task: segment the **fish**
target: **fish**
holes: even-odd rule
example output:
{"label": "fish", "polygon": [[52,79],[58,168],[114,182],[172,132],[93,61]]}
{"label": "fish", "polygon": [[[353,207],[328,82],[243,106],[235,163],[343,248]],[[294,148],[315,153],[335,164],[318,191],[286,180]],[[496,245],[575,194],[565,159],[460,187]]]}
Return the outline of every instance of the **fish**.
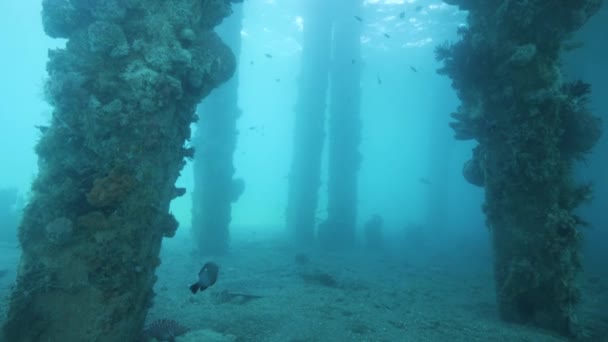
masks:
{"label": "fish", "polygon": [[362,22],[362,18],[358,16],[355,15],[354,17],[357,21]]}
{"label": "fish", "polygon": [[191,293],[195,294],[199,291],[203,291],[209,287],[215,284],[218,276],[219,266],[213,262],[206,262],[198,273],[198,281],[190,286]]}
{"label": "fish", "polygon": [[431,181],[426,178],[422,177],[420,179],[419,177],[419,182],[426,185],[431,185]]}
{"label": "fish", "polygon": [[400,20],[401,19],[404,19],[405,17],[405,12],[401,12],[399,15]]}
{"label": "fish", "polygon": [[3,269],[1,270],[0,271],[0,278],[1,278],[7,275],[8,274],[8,270]]}
{"label": "fish", "polygon": [[270,59],[274,58],[272,57],[274,56],[268,53],[263,54],[266,55],[264,56]]}
{"label": "fish", "polygon": [[415,10],[418,12],[422,10],[423,7],[419,5],[420,6],[416,6]]}
{"label": "fish", "polygon": [[386,38],[390,38],[390,35],[386,33],[384,33],[384,35]]}
{"label": "fish", "polygon": [[379,76],[378,74],[377,77],[377,81],[378,85],[381,85],[382,83],[382,81],[380,77]]}
{"label": "fish", "polygon": [[414,72],[418,72],[418,71],[415,67],[411,66],[409,66],[410,70]]}

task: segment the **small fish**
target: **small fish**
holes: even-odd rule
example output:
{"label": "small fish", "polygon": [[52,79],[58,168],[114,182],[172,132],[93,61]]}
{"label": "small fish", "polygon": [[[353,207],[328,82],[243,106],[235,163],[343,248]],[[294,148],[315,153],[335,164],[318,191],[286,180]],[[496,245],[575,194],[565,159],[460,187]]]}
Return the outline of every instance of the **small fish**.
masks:
{"label": "small fish", "polygon": [[401,12],[399,15],[400,20],[401,19],[404,19],[405,17],[405,12]]}
{"label": "small fish", "polygon": [[419,177],[419,182],[426,185],[431,185],[431,181],[426,178],[422,177],[420,179]]}
{"label": "small fish", "polygon": [[8,270],[2,269],[4,270],[0,270],[0,278],[1,278],[7,275],[8,274]]}
{"label": "small fish", "polygon": [[418,12],[422,10],[423,7],[419,5],[420,6],[416,6],[415,10]]}
{"label": "small fish", "polygon": [[252,59],[250,62],[250,65],[254,65],[254,61]]}
{"label": "small fish", "polygon": [[199,291],[203,291],[214,284],[217,280],[218,275],[219,267],[218,265],[212,262],[207,262],[201,269],[198,275],[198,281],[189,287],[193,295]]}
{"label": "small fish", "polygon": [[384,35],[386,38],[390,38],[390,35],[386,33],[384,33]]}
{"label": "small fish", "polygon": [[382,82],[381,78],[377,75],[377,82],[379,86],[380,84],[381,86]]}
{"label": "small fish", "polygon": [[362,18],[358,16],[354,16],[354,17],[357,21],[362,22]]}
{"label": "small fish", "polygon": [[277,81],[277,83],[281,81],[281,79],[280,78],[276,78],[275,81],[276,83]]}
{"label": "small fish", "polygon": [[270,59],[274,58],[272,57],[274,56],[268,53],[263,54],[266,55],[264,56]]}
{"label": "small fish", "polygon": [[410,70],[414,72],[418,72],[418,71],[415,67],[411,66],[409,66]]}
{"label": "small fish", "polygon": [[354,59],[352,59],[351,62],[351,64],[356,64],[356,60]]}
{"label": "small fish", "polygon": [[249,130],[254,130],[257,128],[255,126],[251,126],[250,125]]}

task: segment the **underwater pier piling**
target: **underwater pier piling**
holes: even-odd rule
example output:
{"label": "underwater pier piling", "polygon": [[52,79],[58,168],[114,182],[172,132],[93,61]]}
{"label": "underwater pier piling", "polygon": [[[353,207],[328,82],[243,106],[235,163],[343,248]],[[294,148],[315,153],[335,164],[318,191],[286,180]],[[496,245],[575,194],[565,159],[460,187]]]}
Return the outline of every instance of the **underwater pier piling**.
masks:
{"label": "underwater pier piling", "polygon": [[65,47],[49,51],[48,72],[45,95],[54,109],[50,125],[43,133],[36,149],[39,159],[39,173],[32,185],[31,198],[25,209],[19,232],[22,253],[16,285],[10,297],[9,309],[1,341],[136,341],[141,332],[146,314],[153,297],[154,272],[160,261],[158,256],[162,238],[172,236],[179,225],[169,211],[169,202],[186,191],[173,186],[187,157],[191,157],[194,150],[184,145],[190,136],[189,126],[195,119],[195,107],[213,88],[230,77],[235,69],[234,56],[212,30],[231,10],[230,0],[171,0],[93,1],[43,0],[43,22],[46,33],[51,37],[67,39]]}
{"label": "underwater pier piling", "polygon": [[331,2],[324,0],[311,0],[307,2],[303,17],[305,23],[303,32],[302,55],[302,61],[298,79],[298,91],[295,109],[295,119],[293,151],[289,177],[286,224],[297,245],[304,247],[312,245],[315,240],[316,212],[318,204],[318,192],[321,180],[321,163],[325,134],[324,127],[326,106],[326,94],[328,87],[328,72],[330,65],[332,20],[333,15],[328,9]]}
{"label": "underwater pier piling", "polygon": [[357,179],[361,159],[359,151],[361,126],[360,117],[360,42],[361,24],[349,14],[360,12],[361,0],[347,0],[334,2],[314,0],[307,4],[304,29],[302,64],[299,77],[299,90],[295,111],[294,148],[290,177],[287,212],[287,225],[298,245],[309,246],[315,241],[317,224],[318,191],[321,181],[322,154],[325,141],[326,110],[328,114],[328,194],[327,217],[318,227],[318,241],[324,249],[341,249],[354,247],[356,235],[357,197],[358,186]]}
{"label": "underwater pier piling", "polygon": [[332,56],[332,63],[329,70],[330,82],[329,92],[328,161],[328,190],[327,219],[319,225],[319,238],[321,246],[328,249],[344,249],[353,248],[356,243],[356,231],[358,180],[358,174],[361,158],[359,147],[361,140],[361,130],[360,107],[361,92],[360,79],[362,64],[360,60],[361,52],[361,45],[360,38],[363,25],[358,21],[352,19],[351,13],[361,13],[361,0],[348,0],[333,2],[334,13],[339,13],[335,18],[333,23]]}
{"label": "underwater pier piling", "polygon": [[568,335],[576,335],[576,319],[575,310],[580,298],[576,278],[581,269],[580,252],[583,220],[573,212],[582,202],[589,199],[591,190],[589,184],[579,184],[574,180],[573,163],[590,151],[601,135],[600,122],[587,108],[587,97],[591,88],[583,82],[564,83],[560,69],[560,55],[567,39],[599,9],[602,0],[501,2],[450,0],[445,1],[469,12],[466,27],[459,28],[460,41],[439,46],[435,52],[444,65],[439,71],[450,77],[462,103],[453,117],[456,121],[451,124],[458,140],[476,139],[479,144],[463,171],[468,181],[485,188],[485,201],[483,208],[493,240],[496,289],[500,316],[508,321],[530,324]]}
{"label": "underwater pier piling", "polygon": [[[235,170],[233,160],[238,135],[236,125],[241,113],[238,103],[238,90],[239,82],[237,72],[232,78],[212,92],[199,106],[199,112],[200,118],[193,142],[197,152],[193,165],[194,189],[192,196],[192,232],[199,254],[210,255],[224,254],[228,251],[230,236],[229,227],[231,219],[231,213],[232,203],[236,202],[245,189],[243,180],[234,178]],[[241,34],[243,15],[243,4],[233,6],[233,12],[216,30],[221,38],[231,49],[237,58],[240,54],[241,44]]]}

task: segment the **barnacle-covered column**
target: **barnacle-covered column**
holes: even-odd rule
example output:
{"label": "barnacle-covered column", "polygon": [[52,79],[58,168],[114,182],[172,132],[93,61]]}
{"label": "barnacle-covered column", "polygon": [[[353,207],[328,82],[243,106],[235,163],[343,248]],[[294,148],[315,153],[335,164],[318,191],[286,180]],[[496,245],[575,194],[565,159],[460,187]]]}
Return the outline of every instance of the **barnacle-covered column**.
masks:
{"label": "barnacle-covered column", "polygon": [[36,148],[39,159],[39,174],[32,186],[32,197],[25,210],[19,237],[23,252],[3,334],[6,341],[136,341],[153,295],[154,272],[160,261],[158,257],[162,237],[174,235],[178,223],[168,211],[170,201],[184,192],[173,185],[191,150],[184,147],[197,103],[220,82],[229,78],[234,68],[234,56],[212,30],[230,11],[229,0],[142,0],[118,1],[44,0],[42,14],[45,31],[50,37],[67,39],[66,47],[49,51],[47,96],[54,109],[50,126],[43,134]]}
{"label": "barnacle-covered column", "polygon": [[319,237],[321,245],[325,248],[334,249],[350,248],[354,246],[356,231],[358,175],[360,160],[359,150],[361,125],[360,116],[360,71],[361,67],[360,58],[360,34],[362,25],[359,21],[353,20],[352,13],[360,13],[360,0],[343,0],[333,2],[334,13],[339,13],[334,20],[333,29],[332,52],[332,61],[330,71],[329,111],[328,172],[328,196],[327,219],[319,227]]}
{"label": "barnacle-covered column", "polygon": [[560,55],[566,39],[597,11],[602,0],[561,1],[515,1],[451,0],[447,1],[469,11],[468,26],[460,29],[461,40],[455,44],[441,46],[437,49],[438,59],[445,61],[442,71],[450,76],[463,104],[453,116],[456,120],[452,125],[458,139],[476,139],[479,143],[464,170],[465,176],[471,183],[485,187],[484,211],[493,236],[495,275],[498,305],[501,316],[506,320],[531,324],[569,335],[574,333],[575,308],[580,296],[574,279],[581,268],[579,258],[582,220],[573,210],[590,196],[590,186],[577,184],[573,178],[573,163],[591,149],[601,135],[599,121],[585,106],[590,87],[582,82],[564,83],[560,70]]}
{"label": "barnacle-covered column", "polygon": [[315,217],[318,201],[318,191],[320,184],[321,158],[325,135],[324,130],[324,125],[326,105],[326,97],[330,56],[331,28],[331,13],[328,9],[329,2],[325,0],[312,0],[306,2],[304,21],[302,60],[298,80],[299,89],[295,109],[295,123],[292,161],[289,178],[289,189],[287,211],[287,227],[294,237],[296,243],[303,246],[311,244],[314,240]]}
{"label": "barnacle-covered column", "polygon": [[[245,188],[243,180],[233,178],[235,171],[233,163],[233,156],[237,140],[237,133],[236,124],[241,112],[238,106],[238,77],[236,73],[231,79],[210,94],[199,107],[200,119],[195,136],[194,143],[197,153],[194,162],[194,186],[192,212],[192,231],[199,253],[206,254],[221,254],[227,252],[229,244],[229,226],[231,219],[231,206],[239,197]],[[242,5],[235,5],[233,14],[224,21],[216,30],[221,38],[232,50],[237,57],[240,53],[242,20]]]}

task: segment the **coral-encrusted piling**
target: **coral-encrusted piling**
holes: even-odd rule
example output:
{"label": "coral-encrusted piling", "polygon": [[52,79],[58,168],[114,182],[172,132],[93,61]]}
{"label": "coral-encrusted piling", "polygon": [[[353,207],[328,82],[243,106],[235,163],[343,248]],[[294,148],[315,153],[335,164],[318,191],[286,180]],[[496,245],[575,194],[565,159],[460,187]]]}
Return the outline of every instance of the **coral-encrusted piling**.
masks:
{"label": "coral-encrusted piling", "polygon": [[168,211],[170,201],[185,191],[173,187],[186,158],[192,155],[192,150],[183,146],[190,135],[189,126],[195,119],[195,105],[219,83],[229,78],[235,68],[234,56],[212,30],[230,11],[230,0],[145,0],[115,1],[43,0],[43,26],[50,37],[67,39],[66,48],[49,51],[47,96],[54,109],[51,123],[35,149],[39,157],[39,174],[32,186],[32,197],[25,210],[19,236],[23,252],[3,334],[6,341],[135,341],[141,333],[145,316],[153,296],[154,272],[160,261],[158,255],[162,238],[174,234],[178,223]]}
{"label": "coral-encrusted piling", "polygon": [[316,224],[316,218],[315,214],[318,203],[318,190],[320,185],[321,163],[322,150],[325,137],[324,127],[330,51],[332,20],[332,14],[328,9],[329,2],[325,0],[312,0],[306,2],[306,12],[304,16],[302,63],[298,78],[299,90],[295,110],[295,126],[294,131],[293,154],[289,177],[289,188],[287,212],[287,226],[296,243],[301,246],[311,245],[314,240],[314,232]]}
{"label": "coral-encrusted piling", "polygon": [[[233,202],[237,201],[244,190],[244,180],[233,178],[235,171],[233,163],[233,156],[237,141],[237,133],[236,124],[241,112],[238,106],[238,77],[236,73],[231,79],[210,94],[199,107],[200,121],[195,135],[194,144],[198,152],[194,161],[194,185],[192,213],[192,231],[199,254],[223,254],[228,251],[229,243],[229,226],[231,219],[231,207]],[[223,22],[217,31],[220,36],[238,57],[240,53],[243,5],[235,5],[233,14]]]}
{"label": "coral-encrusted piling", "polygon": [[581,27],[599,8],[601,0],[562,1],[508,1],[452,0],[447,1],[469,11],[467,26],[460,29],[461,40],[455,44],[437,47],[437,57],[445,63],[440,71],[450,76],[463,104],[453,116],[456,120],[452,125],[458,139],[476,139],[479,143],[464,169],[465,177],[473,184],[485,187],[484,211],[493,236],[496,289],[500,315],[506,320],[531,324],[569,335],[575,334],[575,308],[580,298],[575,279],[581,267],[579,257],[582,219],[574,213],[575,208],[590,197],[590,186],[575,183],[572,164],[591,149],[601,135],[599,120],[589,112],[586,102],[590,89],[584,82],[564,83],[560,70],[560,54],[571,33]]}

